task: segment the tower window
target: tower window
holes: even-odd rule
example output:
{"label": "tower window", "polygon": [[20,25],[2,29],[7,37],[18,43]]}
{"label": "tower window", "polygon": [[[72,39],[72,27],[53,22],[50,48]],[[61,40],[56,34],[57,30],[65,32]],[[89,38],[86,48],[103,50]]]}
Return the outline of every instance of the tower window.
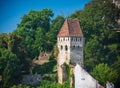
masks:
{"label": "tower window", "polygon": [[76,40],[74,37],[74,42]]}
{"label": "tower window", "polygon": [[68,49],[67,44],[65,47],[66,52]]}
{"label": "tower window", "polygon": [[81,42],[81,37],[80,40]]}
{"label": "tower window", "polygon": [[69,42],[69,38],[68,36],[68,40]]}
{"label": "tower window", "polygon": [[75,48],[75,44],[73,47]]}
{"label": "tower window", "polygon": [[71,41],[73,41],[73,38],[71,36]]}
{"label": "tower window", "polygon": [[62,51],[63,47],[61,44],[61,49]]}
{"label": "tower window", "polygon": [[77,37],[76,40],[77,42]]}

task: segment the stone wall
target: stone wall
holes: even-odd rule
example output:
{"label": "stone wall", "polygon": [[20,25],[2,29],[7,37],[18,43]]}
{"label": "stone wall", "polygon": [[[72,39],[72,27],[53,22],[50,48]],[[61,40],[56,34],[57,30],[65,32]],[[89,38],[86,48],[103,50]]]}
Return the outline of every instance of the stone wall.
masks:
{"label": "stone wall", "polygon": [[23,75],[22,84],[27,85],[33,85],[31,86],[36,85],[37,85],[41,82],[42,78],[43,77],[39,74],[31,74],[27,75]]}

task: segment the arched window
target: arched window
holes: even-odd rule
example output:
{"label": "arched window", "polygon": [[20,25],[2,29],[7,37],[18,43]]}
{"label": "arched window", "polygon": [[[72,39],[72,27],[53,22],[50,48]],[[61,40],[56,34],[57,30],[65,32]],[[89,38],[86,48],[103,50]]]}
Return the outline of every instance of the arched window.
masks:
{"label": "arched window", "polygon": [[62,51],[63,47],[61,44],[61,49]]}
{"label": "arched window", "polygon": [[66,52],[68,50],[68,46],[66,44],[65,48]]}

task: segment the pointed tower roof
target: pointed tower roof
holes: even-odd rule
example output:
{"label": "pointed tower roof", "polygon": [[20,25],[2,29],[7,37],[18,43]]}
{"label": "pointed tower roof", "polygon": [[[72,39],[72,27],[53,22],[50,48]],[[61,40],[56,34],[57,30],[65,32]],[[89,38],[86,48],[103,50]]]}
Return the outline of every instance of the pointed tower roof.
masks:
{"label": "pointed tower roof", "polygon": [[58,37],[73,36],[74,37],[83,37],[83,35],[82,31],[80,27],[79,20],[77,19],[66,19],[60,30],[58,34]]}

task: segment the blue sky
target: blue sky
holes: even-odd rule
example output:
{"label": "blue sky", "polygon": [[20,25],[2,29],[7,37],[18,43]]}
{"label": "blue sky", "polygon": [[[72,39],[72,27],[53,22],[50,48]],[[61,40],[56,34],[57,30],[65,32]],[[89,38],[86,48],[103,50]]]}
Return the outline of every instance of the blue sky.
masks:
{"label": "blue sky", "polygon": [[67,16],[74,12],[75,11],[81,9],[83,9],[84,5],[90,1],[91,0],[0,0],[0,33],[7,33],[11,32],[16,29],[18,23],[20,23],[21,19],[21,17],[25,14],[26,14],[31,10],[40,10],[45,8],[52,9],[54,13],[54,17],[58,15],[62,15],[66,17]]}

